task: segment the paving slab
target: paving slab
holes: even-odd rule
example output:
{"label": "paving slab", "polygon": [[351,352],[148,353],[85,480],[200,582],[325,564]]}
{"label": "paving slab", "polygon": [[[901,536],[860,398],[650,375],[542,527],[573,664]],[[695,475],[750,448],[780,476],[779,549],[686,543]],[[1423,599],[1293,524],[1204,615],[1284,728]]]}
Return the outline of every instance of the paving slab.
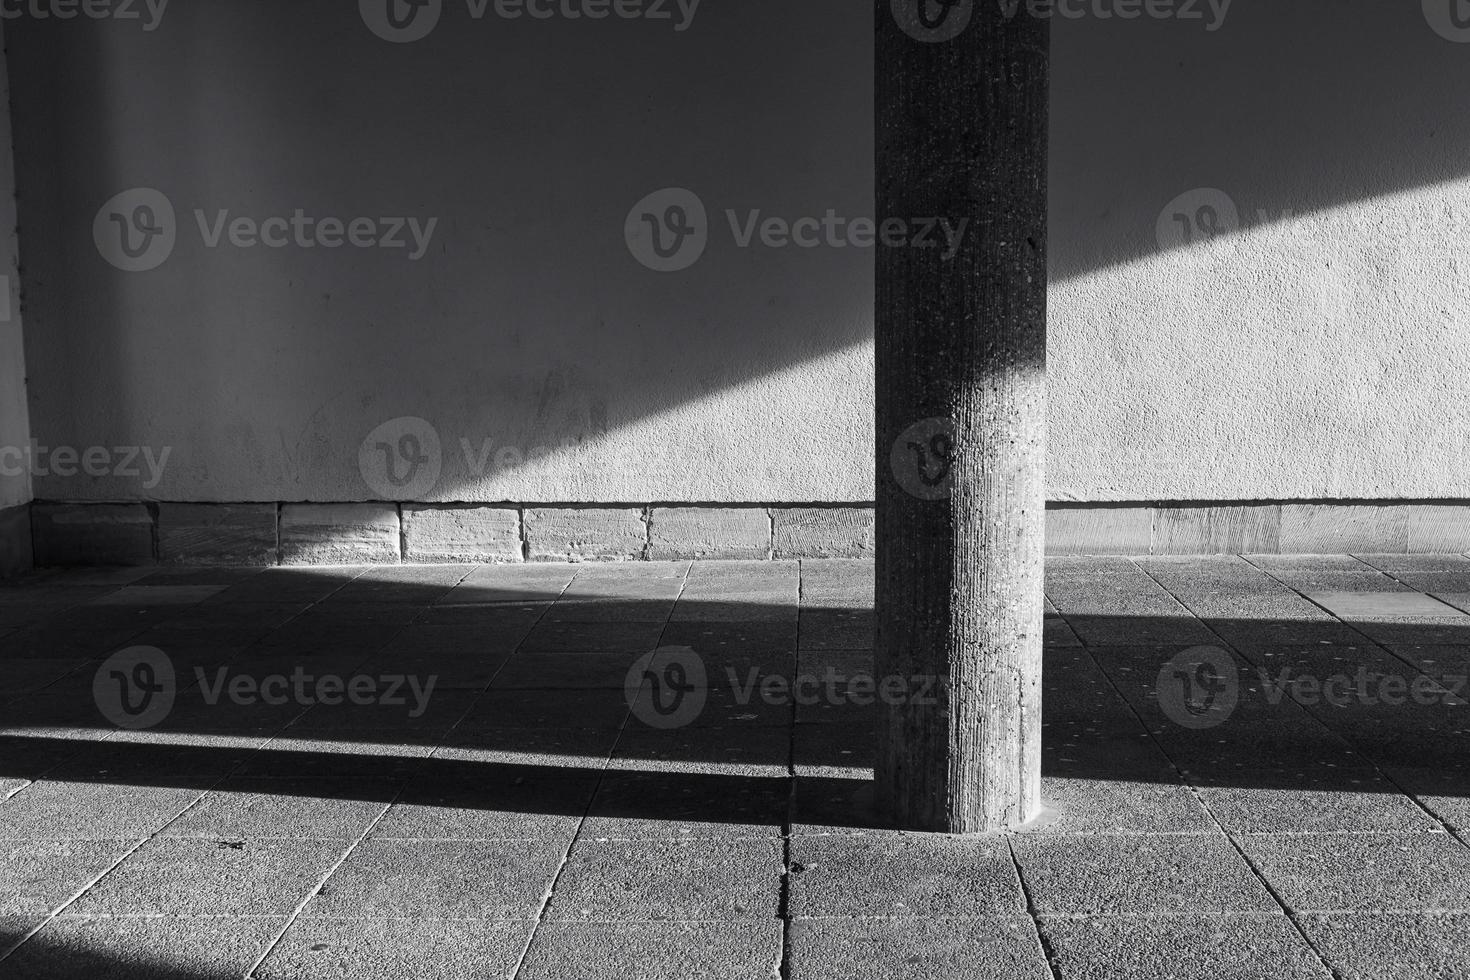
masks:
{"label": "paving slab", "polygon": [[561,842],[366,840],[353,851],[303,910],[303,917],[378,919],[400,918],[435,919],[526,920],[536,916],[560,866],[566,845]]}
{"label": "paving slab", "polygon": [[201,790],[168,787],[43,779],[30,783],[20,792],[0,803],[0,840],[29,839],[131,839],[147,837],[159,831],[200,797]]}
{"label": "paving slab", "polygon": [[262,955],[285,924],[285,917],[124,917],[64,915],[53,919],[0,965],[0,973],[17,980],[61,980],[89,976],[120,980],[200,980],[243,976]]}
{"label": "paving slab", "polygon": [[518,976],[522,980],[626,980],[631,977],[679,980],[763,980],[776,980],[780,973],[782,941],[780,922],[774,918],[767,921],[709,922],[545,922],[537,931]]}
{"label": "paving slab", "polygon": [[450,769],[477,783],[487,777],[487,767],[544,767],[598,771],[604,768],[619,734],[615,728],[591,729],[541,729],[529,728],[489,728],[452,732],[434,752],[434,764],[428,768],[430,773],[446,779],[443,774]]}
{"label": "paving slab", "polygon": [[59,910],[77,894],[107,871],[138,842],[130,840],[98,841],[73,840],[69,841],[0,841],[0,914],[25,916],[48,915]]}
{"label": "paving slab", "polygon": [[1310,770],[1240,770],[1213,781],[1207,776],[1195,778],[1198,794],[1211,813],[1229,833],[1316,833],[1366,831],[1379,832],[1431,832],[1438,826],[1420,806],[1388,780],[1372,770],[1334,770],[1321,768]]}
{"label": "paving slab", "polygon": [[1431,617],[1454,618],[1460,611],[1426,595],[1410,591],[1395,592],[1390,591],[1361,592],[1312,590],[1305,592],[1306,596],[1338,616],[1346,620],[1389,618]]}
{"label": "paving slab", "polygon": [[308,839],[356,841],[383,812],[399,790],[399,784],[369,781],[293,780],[249,778],[227,781],[227,787],[212,789],[160,832],[160,836],[237,840]]}
{"label": "paving slab", "polygon": [[780,837],[792,790],[788,778],[679,772],[641,773],[611,772],[603,778],[580,833],[584,840],[688,840],[775,839]]}
{"label": "paving slab", "polygon": [[1470,975],[1470,948],[1463,939],[1470,931],[1470,915],[1390,912],[1324,915],[1310,914],[1299,917],[1303,929],[1337,973],[1346,980],[1459,980]]}
{"label": "paving slab", "polygon": [[1280,914],[1195,915],[1171,913],[1147,916],[1098,916],[1042,919],[1041,927],[1060,975],[1068,980],[1154,980],[1165,977],[1175,980],[1332,980],[1332,975],[1287,918]]}
{"label": "paving slab", "polygon": [[777,917],[782,870],[782,849],[779,840],[601,841],[583,838],[574,846],[545,914],[548,921],[768,920]]}
{"label": "paving slab", "polygon": [[1042,784],[1042,799],[1052,812],[1048,820],[1035,832],[1046,834],[1218,834],[1219,830],[1193,792],[1181,781],[1161,775],[1157,781],[1069,777],[1046,774]]}
{"label": "paving slab", "polygon": [[1032,836],[1018,838],[1013,847],[1036,910],[1042,914],[1155,914],[1162,909],[1188,908],[1203,913],[1222,913],[1275,911],[1279,908],[1239,853],[1223,836]]}
{"label": "paving slab", "polygon": [[197,915],[224,916],[288,915],[315,888],[347,848],[342,841],[257,841],[161,838],[148,840],[67,910],[80,915]]}
{"label": "paving slab", "polygon": [[1052,977],[1031,919],[1023,915],[999,915],[976,918],[925,920],[903,919],[808,919],[791,923],[789,980],[1045,980]]}
{"label": "paving slab", "polygon": [[642,654],[658,647],[663,628],[663,622],[609,622],[577,623],[543,621],[534,627],[522,642],[519,650],[524,653],[621,653]]}
{"label": "paving slab", "polygon": [[516,772],[514,776],[471,780],[422,778],[409,785],[371,830],[370,839],[467,840],[489,841],[504,840],[539,841],[570,843],[591,801],[597,780],[591,775],[571,776],[545,770]]}
{"label": "paving slab", "polygon": [[792,840],[789,909],[794,919],[851,916],[913,918],[960,918],[1010,914],[1025,911],[1025,901],[1006,842],[998,838],[977,838],[883,833],[863,836],[800,837]]}
{"label": "paving slab", "polygon": [[300,918],[291,926],[252,976],[253,980],[322,980],[326,978],[391,978],[395,980],[480,980],[512,977],[531,933],[531,922],[411,919],[383,920]]}
{"label": "paving slab", "polygon": [[1289,908],[1301,912],[1373,911],[1470,911],[1470,849],[1447,833],[1407,833],[1385,834],[1354,833],[1346,834],[1262,835],[1240,837],[1241,846]]}

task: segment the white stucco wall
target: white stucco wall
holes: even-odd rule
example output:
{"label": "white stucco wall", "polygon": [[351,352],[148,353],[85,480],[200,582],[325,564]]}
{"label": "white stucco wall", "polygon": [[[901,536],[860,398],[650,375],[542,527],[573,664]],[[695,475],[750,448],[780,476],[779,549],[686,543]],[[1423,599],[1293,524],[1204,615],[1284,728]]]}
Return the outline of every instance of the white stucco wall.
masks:
{"label": "white stucco wall", "polygon": [[[866,249],[738,247],[724,213],[857,218],[871,213],[871,9],[851,0],[704,0],[686,31],[669,22],[475,21],[453,0],[429,37],[401,45],[376,38],[351,7],[268,2],[170,7],[156,30],[116,22],[17,23],[26,45],[14,52],[34,431],[47,445],[145,447],[167,461],[155,482],[140,453],[138,476],[39,476],[38,495],[66,499],[351,500],[384,497],[373,447],[411,433],[439,465],[397,494],[436,501],[860,501],[872,499],[872,253]],[[1466,243],[1470,196],[1470,131],[1461,104],[1470,46],[1439,37],[1418,5],[1305,0],[1232,7],[1218,31],[1191,21],[1060,21],[1054,51],[1051,497],[1060,500],[1470,498]],[[313,216],[438,218],[426,255],[411,262],[403,250],[207,247],[194,215],[266,218],[302,209]],[[623,225],[635,201],[670,185],[696,191],[713,221],[707,252],[684,272],[652,273],[629,255]],[[177,213],[175,247],[158,269],[124,273],[105,263],[93,240],[93,219],[109,197],[138,186],[161,190]],[[1176,247],[1155,232],[1168,203],[1200,187],[1223,190],[1244,216],[1238,234]]]}
{"label": "white stucco wall", "polygon": [[[5,69],[6,52],[4,25],[0,22],[0,449],[25,449],[29,439],[26,375],[21,319],[19,265],[14,171],[11,143],[10,101]],[[32,498],[29,469],[13,453],[0,458],[0,509],[25,503]]]}

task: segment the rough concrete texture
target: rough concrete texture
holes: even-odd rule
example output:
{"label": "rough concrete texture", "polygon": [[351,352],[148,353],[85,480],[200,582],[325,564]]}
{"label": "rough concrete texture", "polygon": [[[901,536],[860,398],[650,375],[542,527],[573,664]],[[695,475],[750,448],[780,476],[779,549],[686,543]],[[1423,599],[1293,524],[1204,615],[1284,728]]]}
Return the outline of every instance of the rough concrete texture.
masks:
{"label": "rough concrete texture", "polygon": [[[22,296],[14,160],[12,150],[11,104],[4,26],[0,24],[0,453],[4,458],[0,471],[0,510],[28,503],[32,498],[32,474],[25,460],[14,455],[15,451],[29,449],[31,437],[27,399],[26,367],[21,302]],[[0,575],[7,574],[0,565]]]}
{"label": "rough concrete texture", "polygon": [[579,841],[561,875],[545,915],[549,921],[767,920],[777,901],[783,867],[781,842],[773,840],[727,840],[629,841],[587,839]]}
{"label": "rough concrete texture", "polygon": [[235,916],[289,915],[318,886],[341,854],[342,844],[328,841],[244,841],[155,838],[142,844],[103,880],[67,908],[80,915],[114,915],[125,914]]}
{"label": "rough concrete texture", "polygon": [[1328,915],[1308,914],[1299,919],[1307,935],[1323,952],[1327,961],[1344,977],[1353,980],[1456,980],[1470,974],[1470,950],[1463,941],[1470,926],[1470,915],[1463,913],[1429,913],[1391,912]]}
{"label": "rough concrete texture", "polygon": [[[25,17],[9,26],[36,434],[51,443],[174,445],[176,462],[156,492],[167,499],[361,500],[360,448],[378,425],[408,415],[433,422],[443,459],[433,501],[860,501],[873,499],[871,248],[737,248],[723,215],[862,217],[871,206],[873,144],[870,83],[871,12],[861,5],[753,0],[737,7],[702,6],[689,30],[625,30],[623,21],[582,22],[590,44],[573,54],[545,24],[475,22],[456,4],[426,44],[387,46],[349,8],[293,13],[293,36],[306,56],[280,59],[269,96],[306,90],[363,62],[376,65],[324,134],[317,105],[293,106],[267,141],[258,128],[259,91],[199,85],[191,46],[153,43],[187,30],[216,44],[225,65],[274,55],[279,15],[263,4],[165,18],[159,32],[66,30],[77,25]],[[1469,203],[1454,91],[1464,52],[1429,29],[1421,4],[1380,4],[1354,18],[1325,18],[1311,5],[1284,14],[1233,6],[1221,31],[1200,20],[1059,19],[1055,32],[1051,185],[1051,495],[1058,500],[1428,499],[1456,496],[1470,483],[1469,408],[1458,396],[1470,351],[1456,325],[1470,316],[1455,256]],[[314,217],[401,212],[398,174],[416,174],[413,217],[441,219],[428,251],[206,248],[191,212],[260,218],[301,208]],[[101,263],[87,232],[102,201],[140,183],[166,190],[178,211],[179,242],[160,270],[130,278]],[[635,263],[618,232],[642,195],[671,184],[696,190],[714,217],[709,250],[690,271],[660,276]],[[481,108],[548,64],[586,98],[568,106],[546,93],[511,104],[487,124]],[[1207,185],[1228,194],[1226,235],[1173,245],[1174,215],[1194,215]],[[380,110],[431,69],[458,80],[457,98],[413,113]],[[160,91],[197,91],[199,111],[119,121],[110,114]],[[78,484],[47,476],[43,496],[120,498],[140,492],[126,477]],[[616,71],[637,91],[671,92],[697,78],[697,115],[675,99],[637,105],[600,83]],[[117,101],[72,99],[47,79],[89,71]],[[1178,160],[1179,135],[1156,121],[1213,120]],[[650,175],[647,148],[666,155],[695,144],[709,150]],[[116,151],[99,160],[60,151],[115,132]],[[1395,96],[1352,66],[1388,58]],[[164,173],[148,166],[160,145],[178,148]],[[548,112],[558,112],[566,139],[547,137]],[[496,180],[464,161],[495,159]],[[584,170],[589,147],[600,156],[595,181]],[[433,324],[434,344],[404,324]],[[1181,70],[1209,84],[1169,84]],[[283,154],[308,166],[273,168]]]}
{"label": "rough concrete texture", "polygon": [[588,508],[584,509],[528,509],[524,515],[528,560],[537,561],[637,560],[643,558],[647,548],[648,528],[643,511],[639,509]]}
{"label": "rough concrete texture", "polygon": [[815,980],[840,977],[844,980],[1050,980],[1051,976],[1032,921],[1024,915],[1010,915],[928,920],[902,919],[811,919],[792,922],[790,938],[790,977],[794,980]]}
{"label": "rough concrete texture", "polygon": [[805,837],[793,842],[789,906],[793,917],[873,916],[919,918],[1010,914],[1025,911],[1025,900],[1004,840],[915,835],[881,835],[869,837]]}
{"label": "rough concrete texture", "polygon": [[454,562],[477,563],[522,561],[523,553],[519,511],[511,509],[472,507],[439,507],[405,504],[402,512],[405,561],[421,563]]}
{"label": "rough concrete texture", "polygon": [[1282,553],[1327,554],[1364,552],[1403,553],[1409,550],[1410,507],[1401,505],[1367,505],[1356,507],[1310,504],[1282,505],[1279,549]]}
{"label": "rough concrete texture", "polygon": [[1072,980],[1218,980],[1330,980],[1331,974],[1286,917],[1278,913],[1223,915],[1200,915],[1182,906],[1167,917],[1102,916],[1074,918],[1043,918],[1042,928],[1060,976]]}
{"label": "rough concrete texture", "polygon": [[1279,505],[1177,507],[1162,507],[1158,509],[1152,533],[1152,554],[1173,555],[1274,553],[1279,550],[1281,511]]}
{"label": "rough concrete texture", "polygon": [[537,931],[519,975],[527,980],[564,980],[573,976],[583,980],[625,980],[630,977],[668,977],[683,980],[715,980],[729,976],[752,980],[776,980],[780,972],[782,939],[780,922],[773,920],[765,922],[647,922],[605,923],[547,922]]}
{"label": "rough concrete texture", "polygon": [[848,559],[872,557],[874,550],[875,515],[871,508],[792,508],[772,508],[775,558]]}
{"label": "rough concrete texture", "polygon": [[45,566],[104,565],[136,566],[154,564],[154,523],[148,508],[141,504],[103,504],[75,505],[38,503],[31,508],[32,532],[36,564]]}
{"label": "rough concrete texture", "polygon": [[1447,833],[1367,833],[1291,835],[1259,835],[1242,838],[1242,847],[1290,906],[1296,910],[1324,912],[1413,911],[1470,911],[1470,849]]}
{"label": "rough concrete texture", "polygon": [[34,557],[30,509],[27,504],[0,509],[0,578],[10,577],[29,570],[33,567]]}
{"label": "rough concrete texture", "polygon": [[278,514],[276,504],[232,505],[162,503],[159,507],[158,530],[160,560],[167,564],[245,566],[272,565],[278,561]]}
{"label": "rough concrete texture", "polygon": [[558,842],[370,840],[359,845],[302,912],[306,918],[443,918],[500,920],[533,919],[555,876],[567,845]]}
{"label": "rough concrete texture", "polygon": [[288,504],[282,508],[280,519],[280,547],[282,563],[288,565],[398,563],[401,558],[401,528],[398,507],[390,504],[340,504],[332,505]]}
{"label": "rough concrete texture", "polygon": [[1048,508],[1046,520],[1047,550],[1049,554],[1135,554],[1148,551],[1139,542],[1152,541],[1154,509],[1145,507],[1066,509]]}
{"label": "rough concrete texture", "polygon": [[654,560],[681,560],[766,559],[770,557],[772,544],[771,515],[765,508],[690,508],[653,508],[649,520],[649,557]]}
{"label": "rough concrete texture", "polygon": [[[1284,597],[1325,582],[1366,581],[1371,602],[1450,584],[1466,560],[1374,555],[1233,558],[1050,558],[1047,589],[1054,620],[1077,627],[1075,645],[1045,649],[1044,796],[1060,810],[1022,835],[975,839],[897,833],[875,812],[870,769],[878,716],[824,695],[817,706],[736,699],[730,687],[710,688],[704,714],[685,727],[657,728],[635,713],[613,679],[665,625],[716,669],[728,663],[789,677],[794,670],[871,669],[871,651],[822,648],[823,634],[796,623],[861,621],[872,610],[872,563],[835,561],[218,569],[44,570],[0,586],[0,753],[0,976],[237,975],[239,963],[266,955],[259,977],[511,976],[643,977],[942,978],[996,980],[1328,980],[1463,980],[1470,855],[1465,836],[1470,756],[1458,712],[1437,703],[1333,705],[1263,697],[1252,668],[1411,677],[1419,665],[1466,663],[1463,643],[1435,640],[1444,620],[1273,617]],[[238,669],[448,672],[469,661],[496,665],[434,695],[423,719],[405,720],[382,705],[176,706],[155,730],[118,733],[100,720],[89,680],[97,659],[138,635],[187,664],[222,660]],[[1161,706],[1178,646],[1146,644],[1158,619],[1209,626],[1242,668],[1241,705],[1212,730],[1187,730]],[[266,941],[302,912],[267,956],[253,924],[270,923]],[[755,620],[700,615],[733,607],[775,612]],[[661,603],[658,622],[636,619],[652,597]],[[608,652],[536,650],[589,642]],[[1238,618],[1195,620],[1195,607]],[[446,609],[458,625],[433,625]]]}
{"label": "rough concrete texture", "polygon": [[462,920],[455,921],[422,919],[384,920],[298,918],[252,976],[253,980],[313,980],[319,978],[393,977],[402,980],[476,980],[513,976],[532,928],[529,923]]}
{"label": "rough concrete texture", "polygon": [[244,976],[267,949],[286,921],[285,917],[110,917],[66,915],[53,919],[15,955],[6,961],[2,970],[8,976],[28,978],[105,977],[121,980],[179,980]]}

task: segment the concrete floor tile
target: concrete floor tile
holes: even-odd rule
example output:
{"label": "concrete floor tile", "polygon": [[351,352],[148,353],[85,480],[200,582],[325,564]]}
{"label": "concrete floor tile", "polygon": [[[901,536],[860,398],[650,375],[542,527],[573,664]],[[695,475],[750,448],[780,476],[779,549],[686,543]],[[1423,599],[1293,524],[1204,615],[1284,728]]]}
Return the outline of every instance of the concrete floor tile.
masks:
{"label": "concrete floor tile", "polygon": [[65,915],[52,920],[0,966],[3,975],[20,980],[63,980],[88,976],[122,980],[219,980],[243,976],[264,952],[285,923],[285,917],[210,918],[142,917],[100,917]]}
{"label": "concrete floor tile", "polygon": [[346,849],[344,841],[257,841],[156,838],[145,843],[67,910],[80,915],[179,915],[246,916],[289,914],[317,885]]}
{"label": "concrete floor tile", "polygon": [[1238,770],[1213,781],[1207,774],[1198,781],[1197,790],[1205,805],[1226,830],[1233,833],[1302,833],[1362,831],[1377,832],[1431,832],[1437,825],[1414,801],[1373,770],[1311,770],[1304,771],[1282,770]]}
{"label": "concrete floor tile", "polygon": [[711,922],[545,922],[537,931],[518,976],[523,980],[624,980],[634,977],[652,980],[777,980],[781,957],[781,923],[773,918],[767,921]]}
{"label": "concrete floor tile", "polygon": [[209,790],[198,802],[161,831],[161,836],[237,840],[304,839],[356,840],[382,814],[400,787],[395,782],[255,779],[228,780],[226,786]]}
{"label": "concrete floor tile", "polygon": [[1470,832],[1470,770],[1429,769],[1413,767],[1392,767],[1385,770],[1387,777],[1416,799],[1438,819],[1453,829]]}
{"label": "concrete floor tile", "polygon": [[0,840],[25,839],[133,839],[147,837],[159,831],[200,797],[201,789],[178,789],[168,787],[43,779],[29,784],[25,789],[0,804]]}
{"label": "concrete floor tile", "polygon": [[455,727],[456,735],[498,729],[620,729],[629,712],[629,706],[623,692],[606,690],[548,691],[520,689],[491,690],[475,702]]}
{"label": "concrete floor tile", "polygon": [[1186,908],[1202,913],[1276,911],[1278,907],[1233,846],[1222,836],[1028,836],[1015,840],[1015,852],[1035,907],[1041,914],[1155,914],[1162,909]]}
{"label": "concrete floor tile", "polygon": [[412,744],[402,731],[365,731],[345,730],[320,737],[305,732],[275,738],[253,754],[232,774],[230,778],[300,778],[392,780],[408,778],[422,771],[434,749],[433,739]]}
{"label": "concrete floor tile", "polygon": [[664,625],[662,621],[648,622],[557,623],[543,621],[535,626],[522,642],[518,653],[618,653],[641,654],[654,650],[659,644]]}
{"label": "concrete floor tile", "polygon": [[790,802],[791,780],[758,776],[677,772],[673,773],[609,773],[603,778],[579,836],[587,840],[687,840],[774,839],[780,836]]}
{"label": "concrete floor tile", "polygon": [[777,917],[782,870],[782,845],[776,840],[664,841],[599,841],[583,838],[574,847],[547,909],[546,921],[600,921],[605,922],[685,920],[768,920]]}
{"label": "concrete floor tile", "polygon": [[0,842],[0,914],[25,916],[48,915],[58,910],[76,894],[106,871],[134,846],[137,841],[6,841]]}
{"label": "concrete floor tile", "polygon": [[324,980],[330,978],[401,980],[510,980],[533,929],[530,922],[329,919],[304,917],[295,921],[252,977],[256,980]]}
{"label": "concrete floor tile", "polygon": [[1470,975],[1470,948],[1463,940],[1470,931],[1470,915],[1406,913],[1397,912],[1324,915],[1311,914],[1300,917],[1301,925],[1328,963],[1346,980],[1459,980]]}
{"label": "concrete floor tile", "polygon": [[1049,775],[1043,777],[1042,798],[1053,813],[1036,834],[1217,834],[1219,830],[1189,788],[1181,782],[1161,777],[1158,781],[1071,777]]}
{"label": "concrete floor tile", "polygon": [[478,779],[476,769],[488,766],[542,767],[599,771],[604,768],[620,734],[615,728],[594,729],[488,728],[469,732],[455,730],[434,751],[434,764],[427,769],[431,773],[439,773],[449,767],[465,774],[467,778]]}
{"label": "concrete floor tile", "polygon": [[1025,911],[1025,902],[1005,840],[997,838],[969,838],[928,835],[879,834],[864,836],[803,837],[792,839],[789,911],[794,918],[865,916],[908,918],[956,917],[961,918],[1010,914]]}
{"label": "concrete floor tile", "polygon": [[1060,975],[1068,980],[1233,980],[1332,980],[1316,954],[1283,914],[1211,915],[1171,914],[1162,916],[1101,916],[1081,918],[1044,918],[1041,925]]}
{"label": "concrete floor tile", "polygon": [[509,658],[488,684],[491,690],[520,689],[554,690],[559,691],[586,689],[624,691],[629,672],[641,655],[610,653],[529,653],[522,651]]}
{"label": "concrete floor tile", "polygon": [[1241,846],[1292,910],[1304,912],[1371,911],[1470,911],[1470,848],[1445,833],[1412,833],[1378,834],[1353,833],[1349,834],[1267,835],[1240,837]]}
{"label": "concrete floor tile", "polygon": [[793,922],[790,934],[790,980],[1048,980],[1052,977],[1031,920],[1023,914],[961,919],[920,920],[904,919],[818,919]]}
{"label": "concrete floor tile", "polygon": [[560,842],[367,840],[358,846],[302,911],[304,917],[387,919],[392,918],[437,919],[527,920],[536,916],[561,864],[566,845]]}
{"label": "concrete floor tile", "polygon": [[570,844],[591,801],[596,784],[595,776],[568,777],[543,770],[518,773],[514,777],[465,780],[425,778],[410,784],[371,830],[370,839],[477,840],[543,841]]}
{"label": "concrete floor tile", "polygon": [[877,756],[877,740],[866,733],[849,731],[840,726],[799,724],[793,728],[792,756],[796,774],[802,776],[872,780]]}
{"label": "concrete floor tile", "polygon": [[1410,591],[1358,592],[1312,590],[1305,593],[1309,598],[1345,620],[1423,617],[1453,618],[1458,610],[1426,595]]}
{"label": "concrete floor tile", "polygon": [[755,728],[730,731],[719,729],[693,727],[662,731],[635,728],[623,733],[608,764],[611,770],[669,773],[675,772],[778,777],[788,776],[792,737],[785,728]]}

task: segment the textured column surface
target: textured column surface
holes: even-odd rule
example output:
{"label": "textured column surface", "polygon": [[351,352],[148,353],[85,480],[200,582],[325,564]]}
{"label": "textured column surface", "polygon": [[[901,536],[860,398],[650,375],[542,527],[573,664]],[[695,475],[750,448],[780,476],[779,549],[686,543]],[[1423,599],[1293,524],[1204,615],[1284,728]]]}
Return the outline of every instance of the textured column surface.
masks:
{"label": "textured column surface", "polygon": [[877,799],[905,828],[956,833],[989,832],[1024,823],[1039,809],[1044,534],[1046,226],[1048,22],[1007,5],[967,0],[880,0],[877,4],[876,87],[878,255],[876,309],[877,403],[877,650],[879,674],[909,678],[908,697],[884,699],[877,770]]}

